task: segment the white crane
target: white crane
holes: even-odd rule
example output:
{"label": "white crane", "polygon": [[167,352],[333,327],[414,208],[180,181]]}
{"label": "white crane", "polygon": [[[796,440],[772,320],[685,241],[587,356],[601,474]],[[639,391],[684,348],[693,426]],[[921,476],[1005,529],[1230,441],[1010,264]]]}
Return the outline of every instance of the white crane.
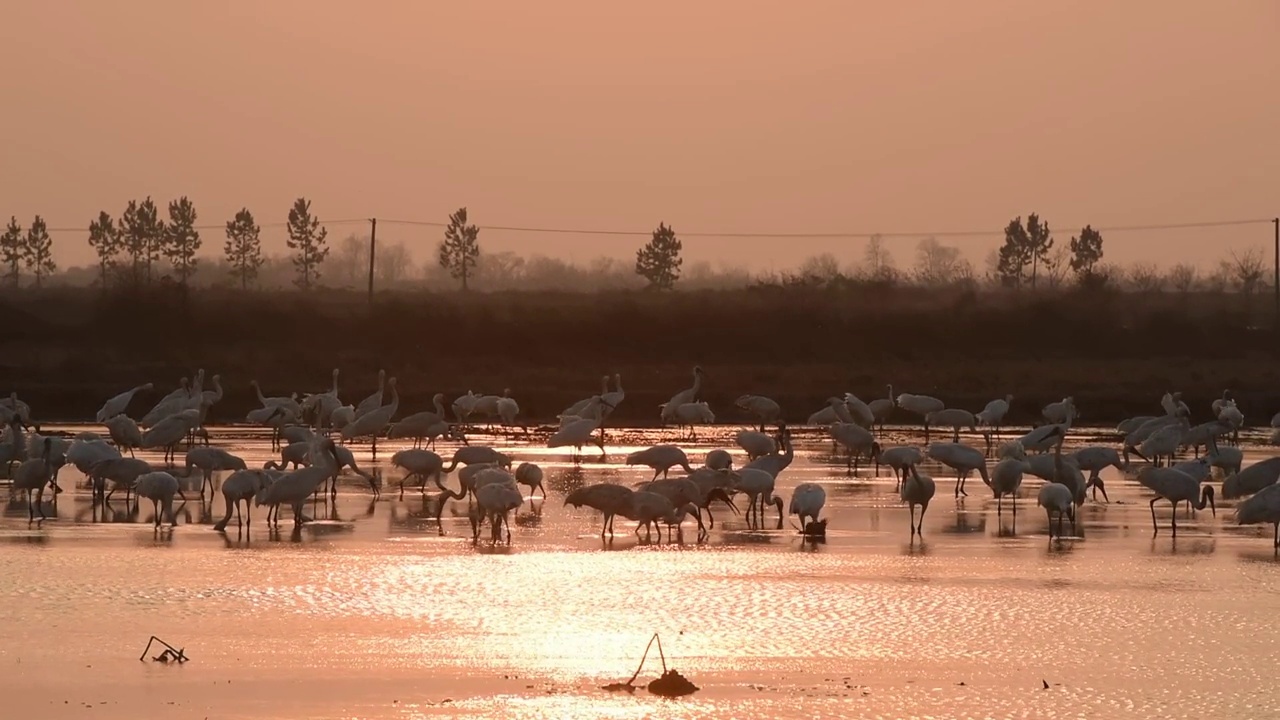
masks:
{"label": "white crane", "polygon": [[966,427],[972,432],[976,432],[976,419],[973,413],[959,408],[946,408],[927,414],[927,425],[942,428],[949,427],[953,429],[953,442],[959,442],[959,433],[961,428]]}
{"label": "white crane", "polygon": [[880,447],[871,431],[859,425],[852,423],[837,423],[830,426],[830,434],[833,440],[848,451],[848,467],[851,472],[856,472],[858,460],[864,452],[869,459],[878,461]]}
{"label": "white crane", "polygon": [[295,527],[300,527],[305,520],[302,512],[304,503],[322,486],[337,474],[338,460],[335,454],[335,446],[332,440],[326,438],[319,441],[317,456],[324,453],[328,458],[312,457],[313,465],[280,476],[270,486],[263,489],[255,496],[255,504],[268,506],[268,524],[274,523],[278,525],[278,512],[281,505],[290,505],[293,511]]}
{"label": "white crane", "polygon": [[[268,470],[253,470],[243,469],[235,472],[222,483],[221,489],[226,505],[225,516],[212,528],[218,532],[223,532],[228,525],[234,510],[237,520],[238,526],[248,528],[251,520],[251,503],[255,496],[273,482],[274,478]],[[245,510],[241,517],[239,503],[244,502]]]}
{"label": "white crane", "polygon": [[1236,522],[1241,525],[1267,523],[1271,523],[1275,526],[1274,543],[1277,553],[1280,553],[1280,485],[1273,484],[1264,488],[1238,505],[1236,511]]}
{"label": "white crane", "polygon": [[355,407],[354,417],[358,418],[383,406],[386,382],[386,372],[383,368],[378,371],[378,380],[377,391],[371,394],[359,402]]}
{"label": "white crane", "polygon": [[1073,397],[1069,396],[1060,401],[1046,405],[1042,410],[1043,417],[1051,424],[1057,425],[1070,424],[1077,415],[1076,409]]}
{"label": "white crane", "polygon": [[746,452],[749,460],[768,455],[777,451],[777,443],[775,439],[766,433],[758,431],[753,430],[741,430],[735,434],[735,443]]}
{"label": "white crane", "polygon": [[[922,534],[923,519],[930,501],[935,494],[936,486],[931,477],[919,474],[915,465],[911,465],[901,486],[900,495],[901,500],[908,504],[910,513],[910,524],[912,537]],[[915,510],[918,505],[920,509],[920,515],[918,523],[915,517]]]}
{"label": "white crane", "polygon": [[444,394],[436,393],[432,400],[434,410],[415,413],[404,417],[390,428],[387,435],[388,439],[414,439],[414,447],[419,447],[423,441],[442,423],[447,423],[447,418],[443,404]]}
{"label": "white crane", "polygon": [[955,496],[967,495],[964,489],[964,482],[970,473],[977,471],[985,484],[990,484],[990,479],[987,471],[985,454],[981,450],[959,443],[934,443],[929,445],[926,452],[928,456],[957,471],[957,482],[955,488]]}
{"label": "white crane", "polygon": [[693,370],[694,381],[692,386],[673,395],[669,401],[661,406],[661,419],[663,423],[672,423],[678,421],[677,412],[680,406],[697,401],[704,377],[704,372],[700,366],[695,366]]}
{"label": "white crane", "polygon": [[1176,513],[1178,503],[1185,501],[1196,510],[1203,510],[1207,503],[1216,517],[1216,508],[1214,504],[1214,492],[1212,486],[1207,484],[1202,486],[1198,480],[1179,470],[1169,467],[1144,467],[1139,472],[1137,478],[1139,483],[1153,491],[1157,495],[1150,502],[1151,514],[1154,534],[1159,534],[1155,511],[1155,504],[1162,499],[1170,501],[1173,509],[1171,524],[1173,536],[1177,535]]}
{"label": "white crane", "polygon": [[25,492],[27,496],[29,515],[29,521],[34,521],[37,509],[42,520],[46,518],[43,508],[43,495],[45,487],[51,483],[57,470],[57,465],[52,456],[52,439],[46,438],[42,445],[41,456],[23,461],[13,475],[10,489],[10,493]]}
{"label": "white crane", "polygon": [[[601,382],[601,390],[599,395],[590,396],[578,401],[566,408],[560,415],[560,417],[585,417],[584,412],[593,402],[610,394],[609,391],[609,375],[603,375]],[[619,388],[620,386],[620,374],[619,376]]]}
{"label": "white crane", "polygon": [[134,488],[135,494],[139,499],[146,498],[153,502],[155,528],[159,528],[161,524],[161,509],[168,519],[171,526],[176,526],[177,522],[173,508],[173,499],[175,494],[182,498],[185,503],[186,498],[181,491],[178,480],[168,472],[162,471],[153,471],[138,476]]}
{"label": "white crane", "polygon": [[855,420],[847,402],[837,397],[828,397],[826,407],[810,415],[805,424],[812,426],[829,426],[838,422],[853,423]]}
{"label": "white crane", "polygon": [[880,465],[886,465],[894,470],[896,480],[895,491],[899,490],[901,481],[904,478],[904,474],[909,467],[923,462],[924,454],[917,446],[896,446],[881,449],[877,461]]}
{"label": "white crane", "polygon": [[758,457],[750,461],[745,467],[762,469],[776,477],[794,461],[794,448],[792,444],[789,429],[783,424],[779,438],[782,446],[782,451]]}
{"label": "white crane", "polygon": [[732,483],[732,490],[748,495],[748,512],[746,517],[749,524],[754,522],[756,527],[763,524],[765,509],[768,505],[774,505],[778,512],[778,529],[781,529],[783,520],[783,499],[774,495],[776,478],[765,470],[757,468],[745,468],[739,471],[738,478]]}
{"label": "white crane", "polygon": [[583,446],[592,444],[591,437],[599,428],[600,434],[598,445],[601,451],[601,459],[605,459],[605,446],[603,430],[603,419],[599,417],[585,417],[567,422],[548,439],[547,444],[548,448],[569,447],[575,448],[573,459],[575,463],[580,461]]}
{"label": "white crane", "polygon": [[136,422],[124,414],[117,414],[105,422],[109,437],[120,451],[128,451],[132,457],[134,449],[142,447],[142,433]]}
{"label": "white crane", "polygon": [[96,422],[103,423],[111,418],[126,412],[129,404],[137,393],[153,390],[153,383],[145,383],[123,392],[107,400],[98,411],[95,417]]}
{"label": "white crane", "polygon": [[735,406],[759,420],[759,429],[763,433],[766,423],[777,424],[780,420],[782,411],[780,405],[772,399],[761,395],[745,394],[738,397],[735,402]]}
{"label": "white crane", "polygon": [[868,405],[873,417],[874,424],[878,424],[881,432],[883,432],[885,424],[896,406],[892,385],[887,385],[887,397],[872,400]]}
{"label": "white crane", "polygon": [[399,406],[399,397],[397,389],[397,379],[393,377],[386,382],[391,394],[391,401],[387,404],[356,418],[342,430],[341,437],[344,443],[355,438],[367,437],[371,438],[373,458],[376,458],[377,437],[385,432]]}
{"label": "white crane", "polygon": [[[794,514],[798,516],[801,532],[805,534],[812,534],[815,530],[810,527],[810,523],[822,527],[826,522],[820,523],[819,516],[824,505],[826,496],[825,490],[821,485],[814,483],[801,483],[796,486],[792,493],[788,511],[788,515]],[[805,522],[808,517],[810,522]],[[820,530],[817,534],[821,534]]]}
{"label": "white crane", "polygon": [[529,499],[532,503],[533,494],[535,489],[541,491],[542,498],[545,502],[546,496],[546,490],[543,484],[544,473],[540,466],[536,464],[528,462],[524,462],[516,467],[514,475],[516,482],[529,487],[530,491]]}
{"label": "white crane", "polygon": [[1002,499],[1005,495],[1010,497],[1013,508],[1013,513],[1016,519],[1016,505],[1017,494],[1027,468],[1027,461],[1017,458],[1005,458],[996,463],[991,472],[990,479],[990,485],[997,503],[997,512],[998,516],[1002,514]]}
{"label": "white crane", "polygon": [[626,459],[626,465],[646,465],[654,470],[653,480],[661,474],[665,478],[670,468],[679,466],[689,473],[693,473],[694,469],[690,466],[686,453],[680,448],[674,445],[665,444],[652,446],[646,449],[630,453]]}
{"label": "white crane", "polygon": [[907,393],[902,393],[896,399],[897,405],[908,411],[921,416],[923,420],[923,424],[925,435],[925,443],[929,443],[930,433],[929,414],[944,409],[945,405],[940,399],[931,396]]}
{"label": "white crane", "polygon": [[188,451],[185,458],[186,466],[185,475],[189,477],[195,467],[201,470],[202,478],[199,493],[203,499],[204,486],[208,483],[211,499],[214,491],[213,474],[219,471],[235,471],[247,469],[243,459],[221,448],[209,447],[198,447]]}

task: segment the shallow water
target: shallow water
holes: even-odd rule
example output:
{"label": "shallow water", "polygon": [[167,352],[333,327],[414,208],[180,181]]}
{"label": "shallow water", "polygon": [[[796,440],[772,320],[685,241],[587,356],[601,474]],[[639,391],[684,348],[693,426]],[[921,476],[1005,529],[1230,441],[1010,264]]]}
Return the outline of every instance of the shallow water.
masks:
{"label": "shallow water", "polygon": [[[853,476],[817,436],[798,439],[796,462],[780,477],[780,496],[800,482],[822,482],[828,490],[826,543],[805,543],[792,527],[756,530],[721,510],[708,542],[697,544],[691,521],[683,544],[640,542],[621,519],[613,542],[601,541],[596,513],[561,506],[566,489],[597,481],[638,482],[648,471],[620,465],[625,452],[656,440],[653,431],[613,432],[608,464],[591,452],[583,466],[518,438],[494,440],[518,458],[543,464],[551,497],[522,508],[509,545],[472,544],[461,504],[448,507],[442,529],[429,519],[435,507],[412,489],[401,503],[390,490],[377,503],[351,479],[333,507],[315,506],[316,522],[293,534],[287,511],[279,533],[268,531],[257,512],[250,532],[218,534],[209,527],[222,513],[222,500],[186,503],[175,530],[153,531],[149,506],[132,515],[116,500],[104,518],[81,489],[60,495],[56,519],[29,526],[25,501],[10,502],[0,523],[0,686],[13,717],[297,718],[540,717],[1265,717],[1280,709],[1271,676],[1278,656],[1270,622],[1280,608],[1280,573],[1267,528],[1237,528],[1228,509],[1182,517],[1177,541],[1168,534],[1168,504],[1160,511],[1161,533],[1153,539],[1147,494],[1131,479],[1104,473],[1112,503],[1087,503],[1077,538],[1049,541],[1045,516],[1034,506],[1035,478],[1024,486],[1015,529],[1007,506],[1001,519],[980,480],[968,483],[970,497],[956,501],[947,471],[931,466],[939,491],[925,518],[924,541],[908,542],[907,509],[897,500],[892,475],[864,468]],[[598,686],[629,678],[654,631],[661,633],[667,661],[703,688],[683,701],[604,692]],[[213,440],[258,465],[271,455],[264,438],[243,429],[215,430]],[[193,661],[179,667],[137,660],[152,633],[183,647]],[[683,444],[696,462],[708,448],[731,444],[724,434]],[[384,469],[393,447],[380,447],[376,465],[362,445],[359,463]],[[661,670],[655,661],[639,677],[646,682]],[[60,482],[70,489],[76,472],[67,467]]]}

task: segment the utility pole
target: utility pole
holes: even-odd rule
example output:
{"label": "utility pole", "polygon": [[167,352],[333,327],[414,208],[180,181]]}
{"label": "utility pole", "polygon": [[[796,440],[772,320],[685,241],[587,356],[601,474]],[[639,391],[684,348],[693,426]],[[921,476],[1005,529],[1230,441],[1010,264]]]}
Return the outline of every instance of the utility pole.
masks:
{"label": "utility pole", "polygon": [[1274,257],[1275,261],[1273,281],[1273,285],[1275,298],[1275,308],[1278,325],[1280,328],[1280,217],[1273,218],[1275,246],[1275,252]]}
{"label": "utility pole", "polygon": [[371,225],[370,254],[369,264],[368,287],[368,301],[371,306],[373,302],[375,256],[376,250],[376,231],[377,221],[375,217],[370,219]]}

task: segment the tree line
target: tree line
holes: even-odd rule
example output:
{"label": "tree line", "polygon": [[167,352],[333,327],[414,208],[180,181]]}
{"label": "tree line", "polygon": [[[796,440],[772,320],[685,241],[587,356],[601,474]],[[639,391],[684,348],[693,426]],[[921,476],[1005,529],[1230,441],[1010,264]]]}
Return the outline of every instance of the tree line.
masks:
{"label": "tree line", "polygon": [[[1265,265],[1256,249],[1221,262],[1218,270],[1202,278],[1194,266],[1180,263],[1164,276],[1150,263],[1138,263],[1126,272],[1103,264],[1103,234],[1088,225],[1066,243],[1056,243],[1048,222],[1035,213],[1012,219],[1005,227],[1003,244],[988,256],[986,275],[981,277],[959,249],[927,236],[917,243],[915,267],[900,272],[882,236],[872,236],[866,246],[862,270],[845,272],[830,252],[810,257],[793,273],[765,273],[755,281],[808,284],[854,278],[874,282],[935,286],[987,284],[1016,290],[1061,287],[1070,280],[1082,287],[1126,286],[1137,291],[1158,291],[1168,287],[1186,292],[1199,283],[1216,290],[1233,284],[1240,292],[1250,293],[1265,285]],[[200,269],[202,240],[196,206],[185,196],[168,203],[166,219],[150,196],[130,201],[117,219],[104,210],[88,226],[88,242],[97,256],[96,285],[138,288],[155,282],[175,282],[185,289]],[[586,270],[548,258],[522,258],[510,252],[481,255],[480,227],[470,221],[466,206],[452,213],[437,250],[436,264],[466,292],[478,281],[489,290],[517,286],[536,269],[545,278],[580,284],[594,273],[616,286],[635,287],[615,259],[602,258]],[[26,230],[12,217],[0,240],[0,265],[7,285],[19,287],[26,272],[38,288],[57,270],[46,223],[38,214]],[[291,205],[285,225],[294,286],[306,291],[318,286],[329,252],[328,231],[302,196]],[[245,290],[255,285],[268,259],[262,254],[259,225],[250,210],[244,207],[225,223],[225,241],[218,269]],[[637,252],[629,274],[644,287],[657,291],[673,289],[683,276],[682,244],[673,227],[661,222]],[[336,279],[356,286],[370,266],[370,238],[350,235],[338,247]],[[402,244],[379,247],[373,263],[384,285],[406,278],[413,263],[407,249]],[[729,286],[715,280],[707,262],[694,266],[693,287]],[[740,284],[751,282],[750,273],[732,270],[722,274]]]}

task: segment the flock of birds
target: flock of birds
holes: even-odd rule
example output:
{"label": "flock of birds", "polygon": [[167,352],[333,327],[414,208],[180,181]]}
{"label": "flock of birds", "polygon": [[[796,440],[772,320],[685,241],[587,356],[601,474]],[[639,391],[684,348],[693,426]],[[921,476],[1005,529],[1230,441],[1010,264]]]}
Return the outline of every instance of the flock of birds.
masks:
{"label": "flock of birds", "polygon": [[[346,468],[365,481],[376,498],[384,489],[381,473],[360,469],[350,448],[356,441],[369,440],[375,457],[379,437],[411,445],[392,454],[402,500],[405,484],[438,491],[437,523],[447,500],[467,501],[473,540],[487,521],[493,541],[510,537],[509,516],[538,493],[546,500],[542,469],[534,463],[519,463],[493,447],[467,444],[464,428],[481,420],[530,431],[518,421],[519,406],[508,390],[501,395],[462,394],[446,412],[442,393],[434,396],[432,409],[395,419],[400,402],[395,379],[379,371],[378,390],[353,405],[340,401],[337,368],[329,390],[302,395],[267,396],[252,382],[259,404],[244,421],[269,428],[280,458],[253,469],[232,452],[211,446],[205,424],[210,408],[222,399],[221,377],[213,374],[209,390],[201,369],[136,420],[126,413],[137,395],[154,390],[149,382],[108,398],[96,415],[107,437],[89,431],[70,437],[43,435],[30,423],[31,409],[14,394],[0,400],[0,463],[11,479],[11,496],[25,493],[30,521],[44,520],[43,495],[51,487],[57,501],[59,469],[70,463],[85,475],[95,502],[107,503],[115,491],[152,501],[157,529],[165,516],[174,525],[174,497],[185,499],[184,481],[199,477],[199,494],[222,492],[226,513],[214,528],[224,532],[234,514],[238,526],[249,526],[251,506],[267,506],[267,524],[278,525],[280,508],[289,506],[296,527],[309,520],[304,513],[307,501],[336,495],[338,475]],[[1078,414],[1071,396],[1042,408],[1044,423],[1015,438],[1000,439],[1012,396],[995,399],[977,413],[949,407],[933,396],[894,392],[888,385],[888,396],[866,403],[850,393],[834,397],[808,418],[808,425],[828,427],[833,449],[843,449],[851,472],[863,461],[893,469],[901,501],[909,507],[912,538],[922,532],[924,515],[936,492],[936,482],[919,468],[927,458],[956,471],[955,497],[967,495],[966,480],[976,473],[993,495],[1000,515],[1007,500],[1016,518],[1018,495],[1027,476],[1042,479],[1035,501],[1049,519],[1050,537],[1063,537],[1066,520],[1076,531],[1076,511],[1089,497],[1109,502],[1100,472],[1109,467],[1130,473],[1149,491],[1153,531],[1160,531],[1155,506],[1163,500],[1172,504],[1171,530],[1176,537],[1178,505],[1216,512],[1213,471],[1222,471],[1222,498],[1239,501],[1235,519],[1241,524],[1273,523],[1275,546],[1280,553],[1280,456],[1245,467],[1237,439],[1245,419],[1229,391],[1213,402],[1209,421],[1191,425],[1191,411],[1176,392],[1163,395],[1160,414],[1130,418],[1118,425],[1119,447],[1096,444],[1065,453],[1062,446]],[[796,485],[788,503],[774,493],[778,478],[795,460],[792,438],[778,403],[762,395],[742,395],[734,405],[757,422],[734,437],[748,461],[735,468],[733,453],[712,449],[697,468],[679,446],[662,443],[627,455],[626,464],[651,467],[654,477],[635,488],[602,482],[569,491],[564,504],[597,509],[603,516],[601,535],[612,534],[616,516],[636,522],[636,532],[682,534],[683,522],[693,517],[701,539],[714,524],[710,506],[717,502],[739,514],[734,498],[745,495],[747,522],[762,526],[768,507],[776,507],[779,530],[785,515],[794,515],[805,538],[824,535],[825,488],[813,482]],[[606,421],[625,398],[620,376],[603,377],[600,391],[565,408],[545,445],[570,449],[577,463],[584,447],[597,445],[604,457]],[[701,394],[705,373],[696,366],[692,384],[659,407],[662,424],[688,427],[691,435],[716,418]],[[883,447],[878,438],[891,414],[900,410],[920,417],[926,444]],[[461,442],[448,461],[431,449],[439,439]],[[162,451],[163,469],[135,456],[135,450]],[[984,438],[985,448],[962,443],[959,433],[966,428]],[[442,477],[458,470],[459,491],[448,487]],[[950,441],[931,441],[931,431],[951,430]],[[1178,453],[1189,448],[1195,457],[1177,462]],[[181,470],[175,461],[185,442],[187,448]],[[216,485],[217,473],[231,473]]]}

